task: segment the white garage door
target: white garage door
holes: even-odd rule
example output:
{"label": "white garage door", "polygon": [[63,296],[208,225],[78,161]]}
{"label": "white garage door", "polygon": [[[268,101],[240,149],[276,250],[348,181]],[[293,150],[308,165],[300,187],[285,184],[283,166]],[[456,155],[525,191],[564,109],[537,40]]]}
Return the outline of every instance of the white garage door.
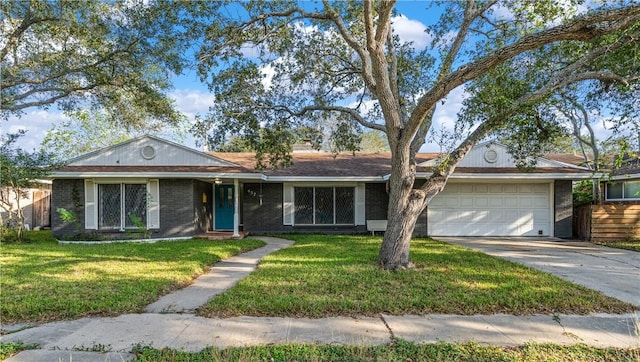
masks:
{"label": "white garage door", "polygon": [[550,213],[551,213],[549,184],[529,184],[453,183],[447,185],[444,190],[432,200],[428,207],[428,231],[430,235],[439,236],[550,236]]}

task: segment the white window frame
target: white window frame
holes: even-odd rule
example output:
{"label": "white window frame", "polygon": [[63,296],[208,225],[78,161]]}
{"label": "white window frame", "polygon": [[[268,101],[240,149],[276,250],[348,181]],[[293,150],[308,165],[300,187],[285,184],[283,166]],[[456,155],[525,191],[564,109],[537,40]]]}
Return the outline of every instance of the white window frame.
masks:
{"label": "white window frame", "polygon": [[[636,182],[640,183],[640,180],[619,180],[615,181],[608,181],[605,186],[605,200],[608,201],[636,201],[640,200],[640,195],[636,197],[633,197],[629,198],[625,197],[625,188],[627,184],[632,182]],[[622,187],[621,196],[623,197],[619,198],[609,198],[608,193],[609,195],[609,187],[611,183],[616,183],[621,185]]]}
{"label": "white window frame", "polygon": [[[97,183],[98,191],[98,196],[96,200],[96,204],[98,213],[98,230],[120,230],[118,231],[132,230],[138,228],[135,226],[127,226],[127,210],[125,209],[126,205],[126,185],[145,185],[145,222],[148,227],[149,205],[149,187],[147,182],[101,182]],[[101,201],[100,194],[100,185],[120,185],[120,206],[119,204],[120,212],[120,225],[113,227],[100,227],[100,205]]]}
{"label": "white window frame", "polygon": [[146,179],[134,178],[132,179],[85,179],[85,229],[89,230],[122,231],[133,229],[130,227],[123,227],[127,223],[122,219],[123,198],[121,198],[121,223],[120,228],[106,229],[99,228],[98,211],[99,207],[98,188],[100,184],[118,184],[122,185],[129,184],[142,184],[146,185],[147,198],[146,203],[146,225],[147,229],[160,229],[159,179]]}

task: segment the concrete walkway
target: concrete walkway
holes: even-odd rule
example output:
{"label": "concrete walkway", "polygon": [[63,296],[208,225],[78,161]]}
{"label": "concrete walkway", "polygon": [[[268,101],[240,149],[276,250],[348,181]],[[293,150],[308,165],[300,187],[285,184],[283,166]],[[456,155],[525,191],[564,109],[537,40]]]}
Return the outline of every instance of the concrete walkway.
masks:
{"label": "concrete walkway", "polygon": [[208,300],[232,287],[239,281],[255,270],[258,263],[262,257],[293,244],[293,241],[270,237],[253,237],[267,243],[266,246],[235,256],[215,264],[209,272],[197,278],[192,284],[187,287],[161,297],[158,301],[146,307],[145,312],[150,313],[193,313],[195,309],[205,304]]}
{"label": "concrete walkway", "polygon": [[634,251],[611,248],[590,243],[557,239],[518,238],[446,237],[437,237],[438,240],[471,248],[477,250],[550,273],[572,282],[600,292],[626,302],[636,305],[640,310],[640,253]]}
{"label": "concrete walkway", "polygon": [[[199,351],[210,346],[224,347],[293,343],[345,344],[370,345],[389,343],[394,337],[422,343],[474,341],[483,344],[512,346],[531,341],[566,344],[583,343],[596,347],[640,348],[640,312],[621,315],[594,314],[586,316],[564,315],[540,315],[528,316],[494,315],[461,316],[457,315],[397,316],[382,315],[375,317],[352,318],[342,317],[317,319],[241,317],[220,319],[199,317],[189,313],[254,270],[261,257],[293,243],[287,240],[261,237],[268,245],[216,264],[209,273],[199,278],[189,287],[166,296],[146,308],[147,314],[127,314],[110,318],[85,318],[77,320],[50,323],[2,336],[2,342],[37,343],[41,349],[21,352],[7,361],[123,361],[135,358],[130,352],[135,345],[191,351]],[[98,350],[109,353],[90,352]]]}

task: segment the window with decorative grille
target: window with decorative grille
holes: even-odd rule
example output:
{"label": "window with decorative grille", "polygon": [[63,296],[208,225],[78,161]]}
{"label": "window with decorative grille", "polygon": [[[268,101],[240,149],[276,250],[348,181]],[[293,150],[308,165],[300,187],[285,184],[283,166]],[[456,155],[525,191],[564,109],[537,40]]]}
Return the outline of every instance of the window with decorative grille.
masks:
{"label": "window with decorative grille", "polygon": [[137,227],[136,222],[138,221],[143,225],[147,225],[147,189],[146,184],[98,184],[98,227],[101,229],[118,229],[123,230],[127,228],[133,228]]}
{"label": "window with decorative grille", "polygon": [[294,220],[296,225],[350,225],[354,224],[354,196],[355,192],[353,187],[294,187]]}

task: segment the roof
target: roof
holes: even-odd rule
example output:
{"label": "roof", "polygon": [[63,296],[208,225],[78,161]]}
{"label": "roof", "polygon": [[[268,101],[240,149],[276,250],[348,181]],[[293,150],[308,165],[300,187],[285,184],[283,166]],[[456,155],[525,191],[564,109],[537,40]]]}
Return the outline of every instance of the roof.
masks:
{"label": "roof", "polygon": [[[297,152],[291,153],[292,165],[287,167],[256,169],[257,163],[254,153],[232,153],[214,152],[206,153],[191,149],[152,137],[142,137],[137,139],[113,146],[76,158],[67,166],[55,172],[53,178],[85,178],[98,177],[201,178],[205,179],[222,178],[257,179],[276,181],[382,181],[387,179],[391,173],[391,152],[364,153]],[[589,177],[591,171],[576,165],[584,161],[580,156],[552,154],[538,158],[538,167],[524,171],[515,167],[515,163],[504,147],[494,142],[475,146],[456,169],[452,178],[531,178],[535,179],[552,178],[580,179]],[[438,158],[443,153],[417,153],[416,158],[417,177],[426,177],[432,172]],[[148,147],[153,147],[150,156],[143,152]],[[491,159],[487,159],[487,152],[493,152]]]}
{"label": "roof", "polygon": [[572,165],[583,166],[585,165],[587,161],[585,161],[584,157],[579,155],[574,154],[554,153],[550,153],[548,154],[543,154],[542,157],[552,160]]}
{"label": "roof", "polygon": [[619,180],[617,179],[636,178],[640,177],[640,157],[627,156],[622,162],[622,167],[612,170],[611,173],[612,179]]}
{"label": "roof", "polygon": [[[268,176],[296,176],[300,177],[309,176],[361,177],[368,177],[375,176],[382,177],[391,173],[391,153],[342,153],[336,154],[325,152],[293,152],[292,157],[292,165],[288,167],[272,168],[256,171]],[[223,159],[249,169],[255,169],[257,163],[254,153],[209,153],[215,157]],[[420,153],[415,156],[418,163],[436,158],[439,154],[435,153]]]}

